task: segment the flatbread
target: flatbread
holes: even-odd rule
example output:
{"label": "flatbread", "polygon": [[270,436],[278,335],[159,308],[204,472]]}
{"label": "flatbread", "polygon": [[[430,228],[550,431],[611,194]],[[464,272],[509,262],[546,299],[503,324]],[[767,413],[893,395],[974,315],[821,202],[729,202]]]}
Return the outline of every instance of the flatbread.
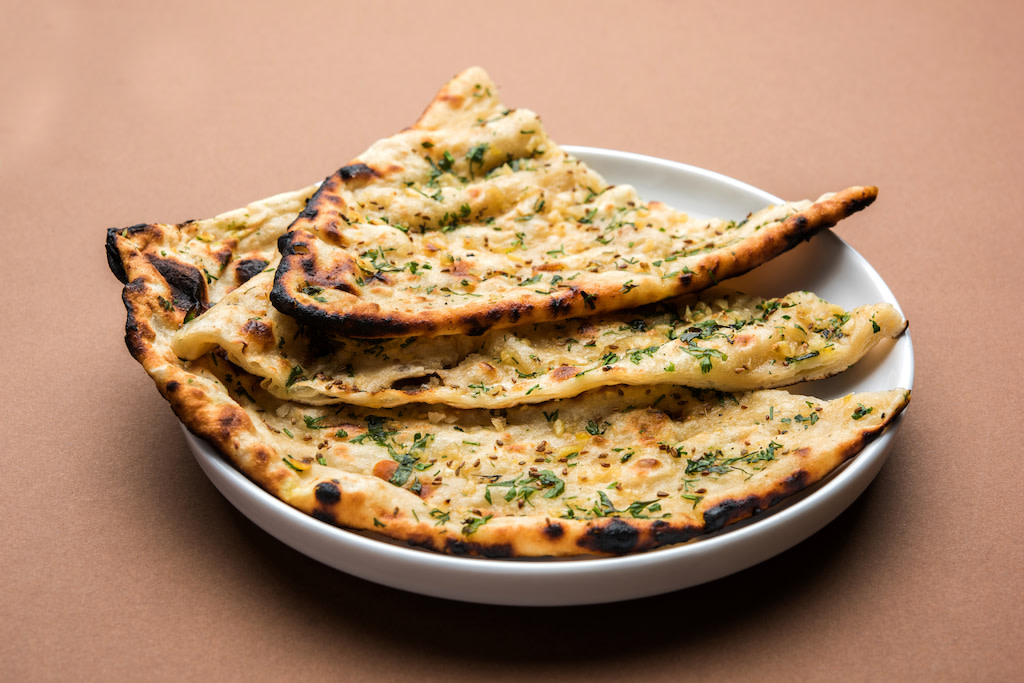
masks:
{"label": "flatbread", "polygon": [[218,305],[185,325],[174,336],[171,347],[179,357],[192,360],[222,348],[231,361],[262,380],[262,386],[278,398],[316,405],[349,403],[373,407],[390,407],[413,402],[444,404],[465,408],[500,408],[573,396],[595,387],[617,384],[674,384],[727,391],[773,388],[830,376],[847,369],[881,341],[900,335],[907,323],[889,303],[866,305],[847,311],[808,292],[794,292],[779,298],[764,299],[715,288],[701,297],[690,296],[639,309],[555,322],[521,325],[476,336],[455,335],[374,340],[357,339],[327,340],[276,310],[268,301],[274,274],[267,271],[225,297]]}
{"label": "flatbread", "polygon": [[[263,387],[264,379],[243,369],[220,347],[188,359],[178,356],[173,343],[184,327],[215,320],[238,298],[269,285],[295,243],[287,230],[309,213],[316,186],[275,196],[214,218],[175,225],[154,223],[107,231],[107,263],[124,286],[125,342],[186,427],[211,445],[244,474],[278,498],[323,521],[443,552],[491,557],[519,557],[627,554],[698,538],[767,509],[822,480],[884,430],[908,404],[909,392],[899,388],[825,401],[776,390],[741,392],[691,389],[665,384],[596,387],[572,397],[499,409],[447,407],[420,402],[398,407],[362,407],[344,403],[320,406],[275,396]],[[307,338],[325,340],[321,331],[305,326]],[[282,311],[267,309],[268,315],[285,321]],[[846,324],[823,328],[846,332]],[[539,271],[548,279],[561,271]],[[708,268],[708,278],[725,271]]]}
{"label": "flatbread", "polygon": [[548,136],[538,116],[529,110],[505,108],[495,86],[484,70],[471,67],[445,86],[413,127],[378,142],[326,179],[278,244],[282,257],[270,299],[276,308],[305,325],[334,336],[380,338],[419,335],[475,334],[520,323],[550,321],[630,308],[705,289],[767,261],[873,202],[877,187],[853,187],[818,198],[768,207],[747,217],[696,219],[657,201],[642,200],[631,185],[612,186],[585,164],[571,157]]}
{"label": "flatbread", "polygon": [[[897,389],[825,401],[775,390],[731,394],[662,385],[596,388],[576,397],[501,410],[469,410],[418,404],[388,409],[338,405],[318,407],[274,397],[263,389],[260,381],[215,351],[190,361],[179,358],[170,343],[195,308],[192,298],[181,298],[182,283],[194,283],[203,269],[187,260],[205,263],[207,252],[151,257],[152,243],[132,244],[154,230],[108,232],[110,254],[123,255],[114,271],[126,281],[123,296],[128,312],[126,342],[181,420],[193,433],[206,440],[248,477],[280,499],[323,521],[448,553],[501,557],[625,554],[695,539],[765,510],[821,480],[885,429],[907,404],[909,392]],[[235,272],[236,261],[229,259],[224,272]]]}

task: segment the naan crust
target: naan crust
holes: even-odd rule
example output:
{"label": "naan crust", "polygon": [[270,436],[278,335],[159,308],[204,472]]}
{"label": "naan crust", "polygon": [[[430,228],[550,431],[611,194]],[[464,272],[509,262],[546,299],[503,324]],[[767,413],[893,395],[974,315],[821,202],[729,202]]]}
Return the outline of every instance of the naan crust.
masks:
{"label": "naan crust", "polygon": [[168,288],[156,303],[170,312],[176,309],[189,319],[202,313],[228,293],[260,273],[275,270],[280,257],[276,242],[301,211],[316,189],[316,184],[303,189],[279,194],[205,220],[191,221],[176,225],[156,223],[109,229],[105,246],[109,268],[121,282],[126,284],[139,277],[160,282]]}
{"label": "naan crust", "polygon": [[480,334],[488,329],[583,316],[633,307],[700,290],[755,267],[872,203],[878,188],[854,187],[818,198],[768,207],[742,220],[692,218],[659,202],[642,200],[631,185],[611,186],[589,166],[572,158],[548,136],[537,114],[524,109],[507,109],[500,101],[495,85],[481,68],[470,68],[446,85],[414,126],[376,143],[325,181],[278,244],[282,256],[271,297],[274,307],[304,324],[335,336],[380,338],[416,335]]}
{"label": "naan crust", "polygon": [[273,308],[268,300],[274,274],[263,273],[178,330],[171,344],[178,357],[195,359],[221,347],[231,361],[262,380],[263,387],[278,398],[316,405],[349,403],[373,407],[390,407],[413,402],[434,403],[466,408],[500,408],[573,396],[596,387],[617,384],[672,384],[728,391],[774,388],[834,375],[847,369],[884,339],[900,336],[907,323],[889,303],[866,305],[847,311],[808,292],[795,292],[780,298],[766,299],[715,289],[700,297],[690,296],[641,309],[548,323],[521,325],[473,337],[455,335],[374,340],[355,339],[327,340]]}

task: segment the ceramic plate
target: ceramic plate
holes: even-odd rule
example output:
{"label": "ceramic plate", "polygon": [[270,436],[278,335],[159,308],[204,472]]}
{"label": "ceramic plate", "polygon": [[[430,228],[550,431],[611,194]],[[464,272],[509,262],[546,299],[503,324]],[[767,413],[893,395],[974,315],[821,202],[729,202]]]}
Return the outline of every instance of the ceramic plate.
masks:
{"label": "ceramic plate", "polygon": [[[860,495],[883,466],[902,416],[881,436],[829,478],[785,504],[716,534],[687,544],[627,557],[505,560],[453,557],[412,548],[375,536],[332,527],[294,509],[261,490],[220,457],[212,448],[186,431],[187,440],[200,466],[220,492],[249,519],[282,542],[333,568],[379,584],[436,597],[490,604],[551,606],[611,602],[660,594],[704,583],[744,569],[776,555],[812,535],[836,517]],[[695,215],[738,219],[780,199],[743,183],[709,171],[669,161],[634,154],[584,147],[565,148],[603,174],[610,183],[635,185],[644,199],[661,201]],[[882,301],[899,305],[881,277],[858,253],[829,231],[746,275],[727,281],[728,286],[762,296],[778,296],[797,290],[808,290],[847,308]],[[852,392],[913,387],[913,351],[909,333],[897,341],[880,345],[853,369],[832,378],[794,387],[792,391],[830,399]],[[870,211],[854,220],[870,220]]]}

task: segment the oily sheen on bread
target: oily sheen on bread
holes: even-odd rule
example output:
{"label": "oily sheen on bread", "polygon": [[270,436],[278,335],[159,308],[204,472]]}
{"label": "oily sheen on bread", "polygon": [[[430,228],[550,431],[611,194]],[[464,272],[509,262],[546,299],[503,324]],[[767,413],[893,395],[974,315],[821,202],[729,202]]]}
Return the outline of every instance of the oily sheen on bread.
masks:
{"label": "oily sheen on bread", "polygon": [[465,408],[500,408],[573,396],[597,387],[615,384],[671,384],[728,391],[774,388],[829,376],[847,369],[883,340],[901,335],[907,322],[890,304],[869,304],[847,311],[808,292],[794,292],[781,298],[763,299],[717,288],[699,297],[694,295],[636,309],[595,316],[491,330],[480,336],[451,335],[374,340],[358,339],[326,339],[276,310],[268,301],[274,274],[266,271],[225,297],[217,306],[183,326],[171,341],[177,356],[193,360],[221,348],[232,362],[261,379],[263,387],[279,398],[310,404],[350,403],[372,407],[391,407],[412,402],[444,404]]}
{"label": "oily sheen on bread", "polygon": [[633,307],[700,290],[755,267],[870,204],[878,193],[875,187],[852,187],[817,199],[769,207],[745,218],[698,220],[677,209],[640,198],[633,186],[608,184],[597,172],[571,157],[548,136],[538,115],[526,109],[506,109],[486,71],[472,67],[448,82],[413,127],[379,141],[325,180],[278,244],[282,257],[271,296],[274,307],[305,325],[335,336],[383,338],[415,335],[478,334],[488,329],[576,317]]}

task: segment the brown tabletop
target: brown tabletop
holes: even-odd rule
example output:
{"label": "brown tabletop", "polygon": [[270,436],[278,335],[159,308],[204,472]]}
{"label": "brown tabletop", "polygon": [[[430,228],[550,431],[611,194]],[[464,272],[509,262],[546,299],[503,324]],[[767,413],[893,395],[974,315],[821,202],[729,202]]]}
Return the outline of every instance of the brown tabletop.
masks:
{"label": "brown tabletop", "polygon": [[[1024,54],[1019,35],[1024,9],[1009,2],[519,2],[505,5],[440,1],[428,3],[257,2],[95,3],[4,3],[0,55],[0,169],[3,417],[0,678],[7,680],[333,679],[338,680],[676,680],[684,678],[830,680],[1009,680],[1024,664],[1024,552],[1021,367],[1024,182]],[[172,412],[125,347],[121,286],[107,269],[102,246],[107,227],[207,217],[322,178],[378,139],[409,125],[448,77],[475,63],[500,83],[505,102],[538,111],[555,141],[649,154],[712,169],[791,199],[859,183],[881,187],[875,206],[836,229],[886,279],[910,321],[916,357],[915,393],[887,463],[866,493],[824,530],[773,559],[720,580],[670,594],[613,604],[560,608],[497,607],[451,602],[380,586],[323,566],[269,536],[226,502],[195,463]]]}

